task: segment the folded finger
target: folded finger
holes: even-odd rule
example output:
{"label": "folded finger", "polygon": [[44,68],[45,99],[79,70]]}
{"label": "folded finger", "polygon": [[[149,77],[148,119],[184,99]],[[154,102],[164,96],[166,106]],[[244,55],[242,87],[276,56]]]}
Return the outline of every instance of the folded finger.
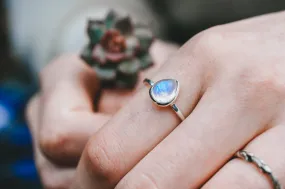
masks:
{"label": "folded finger", "polygon": [[40,74],[41,84],[41,93],[40,97],[41,109],[39,131],[40,146],[46,156],[59,163],[76,163],[79,158],[86,143],[90,135],[94,133],[109,119],[109,115],[102,114],[93,112],[93,99],[99,87],[95,72],[88,66],[76,55],[66,55],[56,60],[46,67]]}
{"label": "folded finger", "polygon": [[[229,162],[215,175],[201,188],[204,189],[226,188],[237,189],[250,189],[254,188],[263,189],[269,189],[273,188],[272,182],[268,176],[260,171],[255,165],[240,159],[234,159]],[[273,174],[280,182],[281,186],[285,187],[285,149],[284,145],[285,133],[285,125],[280,125],[273,128],[262,134],[256,138],[246,146],[244,150],[248,152],[252,153],[257,157],[263,160],[271,169]]]}
{"label": "folded finger", "polygon": [[37,167],[43,186],[48,189],[60,188],[63,189],[68,189],[73,178],[74,178],[75,168],[59,167],[61,166],[56,165],[51,162],[44,156],[39,148],[38,139],[37,140],[38,134],[38,130],[40,129],[36,126],[39,124],[38,121],[39,115],[38,117],[40,104],[39,101],[39,96],[37,95],[30,100],[27,111],[27,117],[29,124],[30,131],[33,137],[34,158],[36,163]]}

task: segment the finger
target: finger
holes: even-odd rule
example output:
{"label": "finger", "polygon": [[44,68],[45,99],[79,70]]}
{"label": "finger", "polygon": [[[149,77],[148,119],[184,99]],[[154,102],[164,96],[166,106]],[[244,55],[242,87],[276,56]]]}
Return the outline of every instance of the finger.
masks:
{"label": "finger", "polygon": [[29,124],[30,131],[33,137],[33,144],[35,161],[40,175],[41,181],[44,187],[48,189],[54,189],[58,188],[65,189],[69,188],[71,182],[74,177],[75,169],[76,168],[69,168],[57,167],[59,166],[53,164],[47,159],[46,158],[39,149],[38,138],[37,140],[38,133],[38,129],[40,129],[36,126],[39,124],[39,119],[38,121],[39,115],[39,109],[40,105],[39,100],[39,96],[37,95],[31,99],[28,105],[27,114],[26,116],[28,120]]}
{"label": "finger", "polygon": [[[52,159],[58,162],[63,158],[76,161],[82,150],[88,137],[104,124],[109,118],[105,113],[113,114],[133,95],[133,91],[120,90],[104,91],[101,95],[99,113],[93,114],[92,110],[93,106],[93,98],[98,88],[97,80],[93,71],[78,58],[74,56],[60,58],[46,68],[42,74],[42,85],[43,89],[42,96],[42,100],[44,109],[42,115],[44,115],[42,123],[43,124],[40,138],[41,142],[41,146],[46,155]],[[176,46],[158,41],[151,47],[151,53],[155,62],[155,66],[144,73],[149,75],[149,70],[155,71],[162,63],[165,58],[177,49]]]}
{"label": "finger", "polygon": [[[274,113],[275,105],[278,99],[263,100],[263,107],[257,106],[248,99],[248,95],[239,96],[238,91],[240,90],[238,85],[227,85],[230,78],[224,79],[215,83],[207,90],[195,109],[188,118],[151,152],[142,160],[121,180],[116,189],[131,189],[140,188],[140,186],[145,186],[142,188],[151,188],[154,186],[158,189],[193,188],[197,188],[213,175],[212,174],[228,161],[236,151],[246,144],[259,133],[263,131]],[[237,90],[232,90],[232,86],[236,86]],[[248,90],[251,97],[251,89]]]}
{"label": "finger", "polygon": [[69,189],[70,186],[74,178],[75,174],[75,167],[66,167],[57,165],[48,160],[42,153],[39,149],[40,148],[36,148],[34,151],[37,168],[38,171],[40,176],[41,182],[45,189]]}
{"label": "finger", "polygon": [[[257,169],[257,167],[243,160],[239,159],[234,159],[229,162],[210,180],[201,188],[204,189],[226,188],[237,189],[250,189],[254,188],[263,189],[269,189],[273,188],[272,182],[267,176]],[[252,153],[257,157],[261,159],[271,168],[274,175],[279,181],[284,188],[285,184],[285,150],[284,146],[285,130],[285,125],[280,125],[273,128],[256,138],[245,147],[245,151]]]}
{"label": "finger", "polygon": [[[64,186],[70,182],[72,178],[74,170],[60,167],[50,162],[46,159],[37,147],[35,150],[36,157],[38,164],[38,166],[41,171],[41,175],[45,186]],[[153,57],[155,64],[151,69],[147,69],[140,77],[142,79],[142,75],[149,74],[149,73],[157,70],[161,65],[166,57],[176,50],[177,48],[176,46],[167,44],[158,40],[152,47],[151,53]],[[133,91],[113,91],[102,94],[102,99],[99,101],[103,103],[102,109],[108,110],[108,113],[113,113],[119,109],[118,103],[118,99],[121,99],[127,100],[132,95]],[[38,118],[38,113],[35,111],[28,111],[34,113],[29,113],[29,118],[30,120]],[[116,99],[114,102],[110,101],[110,97]],[[31,128],[33,125],[34,127],[39,124],[30,124]],[[81,103],[75,103],[74,106],[76,106]],[[61,79],[55,78],[50,79],[60,80]],[[49,83],[53,83],[53,80],[48,82]],[[88,86],[86,89],[90,89]],[[119,100],[120,103],[123,100]],[[49,182],[53,180],[55,182]],[[52,68],[50,68],[52,72]],[[89,92],[92,93],[92,91]],[[45,74],[48,75],[50,74]]]}
{"label": "finger", "polygon": [[[92,138],[86,148],[85,152],[82,157],[77,173],[77,182],[74,187],[84,186],[84,188],[113,188],[122,177],[142,158],[151,150],[181,122],[172,110],[167,108],[159,108],[155,105],[151,103],[151,100],[148,94],[148,88],[144,87],[128,104],[123,107],[119,113],[97,134]],[[174,78],[180,81],[181,91],[176,102],[186,117],[192,110],[200,97],[203,80],[202,73],[203,64],[199,64],[204,60],[195,60],[194,54],[188,53],[195,49],[189,49],[189,47],[184,47],[167,63],[162,66],[159,73],[152,79],[155,81],[165,78]]]}
{"label": "finger", "polygon": [[67,55],[56,60],[45,68],[41,74],[41,85],[42,89],[40,99],[42,108],[41,111],[39,138],[41,148],[46,155],[53,160],[59,163],[75,164],[79,158],[86,142],[91,134],[96,132],[109,118],[109,115],[102,114],[93,112],[93,99],[99,86],[94,71],[89,67],[78,57],[74,55]]}
{"label": "finger", "polygon": [[113,114],[119,110],[123,105],[127,103],[130,98],[131,97],[139,90],[143,87],[144,87],[143,82],[144,78],[150,77],[153,74],[158,71],[158,70],[168,58],[169,57],[178,50],[178,46],[158,40],[156,40],[152,45],[150,49],[150,53],[152,57],[154,64],[150,69],[147,69],[143,71],[139,74],[139,79],[136,88],[133,90],[107,89],[102,91],[98,109],[100,112],[105,113]]}

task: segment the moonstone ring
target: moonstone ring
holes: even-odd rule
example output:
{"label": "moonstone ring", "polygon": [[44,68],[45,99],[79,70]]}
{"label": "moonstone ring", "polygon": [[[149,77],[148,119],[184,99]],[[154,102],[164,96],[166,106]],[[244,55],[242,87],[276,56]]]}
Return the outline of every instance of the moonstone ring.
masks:
{"label": "moonstone ring", "polygon": [[171,107],[182,121],[186,118],[185,117],[180,110],[174,103],[178,95],[179,91],[179,83],[177,80],[173,79],[165,79],[155,82],[154,82],[149,79],[144,79],[144,83],[145,83],[151,86],[150,91],[149,89],[149,94],[152,100],[159,106],[164,107],[171,106]]}

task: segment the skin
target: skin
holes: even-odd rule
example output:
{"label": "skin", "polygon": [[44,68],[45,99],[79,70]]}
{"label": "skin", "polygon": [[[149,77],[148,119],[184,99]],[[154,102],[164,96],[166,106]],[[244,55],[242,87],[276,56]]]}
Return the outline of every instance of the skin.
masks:
{"label": "skin", "polygon": [[76,55],[64,55],[56,59],[44,68],[39,75],[41,86],[41,91],[32,98],[28,105],[26,113],[33,139],[36,164],[44,187],[48,189],[65,189],[69,188],[74,178],[76,166],[79,160],[85,145],[91,135],[95,133],[142,87],[142,80],[154,72],[156,72],[169,56],[179,48],[176,45],[170,44],[157,40],[152,46],[150,51],[156,65],[140,74],[140,81],[138,86],[133,91],[119,90],[102,90],[101,99],[98,105],[98,111],[94,113],[93,98],[98,90],[98,81],[94,71]]}
{"label": "skin", "polygon": [[[281,12],[214,27],[202,32],[191,39],[165,62],[156,74],[149,76],[154,82],[166,78],[174,78],[180,82],[180,94],[175,102],[187,118],[182,123],[170,108],[159,108],[150,101],[147,87],[143,87],[127,103],[123,103],[122,108],[102,127],[93,132],[88,132],[90,137],[81,156],[71,188],[78,189],[147,189],[188,189],[192,188],[213,189],[220,188],[243,189],[251,188],[268,189],[272,188],[270,181],[252,165],[239,159],[232,159],[233,155],[240,149],[244,149],[255,154],[269,165],[282,185],[285,186],[285,150],[284,146],[285,128],[285,58],[284,50],[285,42],[284,29],[285,25],[285,12]],[[65,143],[71,135],[65,135],[65,141],[58,137],[59,144]],[[68,148],[63,144],[58,149],[75,149],[75,144]],[[85,122],[82,120],[79,129],[83,128]],[[52,125],[52,119],[48,119],[48,125]],[[40,117],[44,117],[49,114],[43,113]],[[65,129],[69,133],[69,124]],[[49,110],[57,111],[51,106]],[[55,154],[61,152],[55,149]],[[87,99],[76,98],[83,101]],[[44,129],[49,127],[41,125]],[[47,77],[51,77],[50,71]],[[47,104],[42,103],[47,108]]]}

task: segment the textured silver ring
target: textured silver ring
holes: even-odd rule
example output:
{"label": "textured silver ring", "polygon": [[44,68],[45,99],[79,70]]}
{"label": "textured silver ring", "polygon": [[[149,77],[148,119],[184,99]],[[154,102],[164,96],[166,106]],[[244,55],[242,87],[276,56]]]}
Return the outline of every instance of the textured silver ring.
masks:
{"label": "textured silver ring", "polygon": [[170,106],[175,112],[182,121],[186,118],[185,117],[175,103],[174,103],[179,93],[179,83],[177,80],[173,79],[165,79],[155,82],[151,81],[151,80],[146,78],[145,80],[144,78],[144,83],[148,84],[150,86],[149,93],[149,94],[151,98],[157,105],[162,107],[166,107]]}
{"label": "textured silver ring", "polygon": [[273,188],[276,189],[282,189],[282,187],[278,180],[273,174],[271,168],[262,160],[258,158],[251,153],[249,153],[245,151],[238,151],[236,155],[236,157],[237,157],[246,161],[252,163],[258,167],[261,171],[261,172],[265,174],[269,177],[272,182]]}

